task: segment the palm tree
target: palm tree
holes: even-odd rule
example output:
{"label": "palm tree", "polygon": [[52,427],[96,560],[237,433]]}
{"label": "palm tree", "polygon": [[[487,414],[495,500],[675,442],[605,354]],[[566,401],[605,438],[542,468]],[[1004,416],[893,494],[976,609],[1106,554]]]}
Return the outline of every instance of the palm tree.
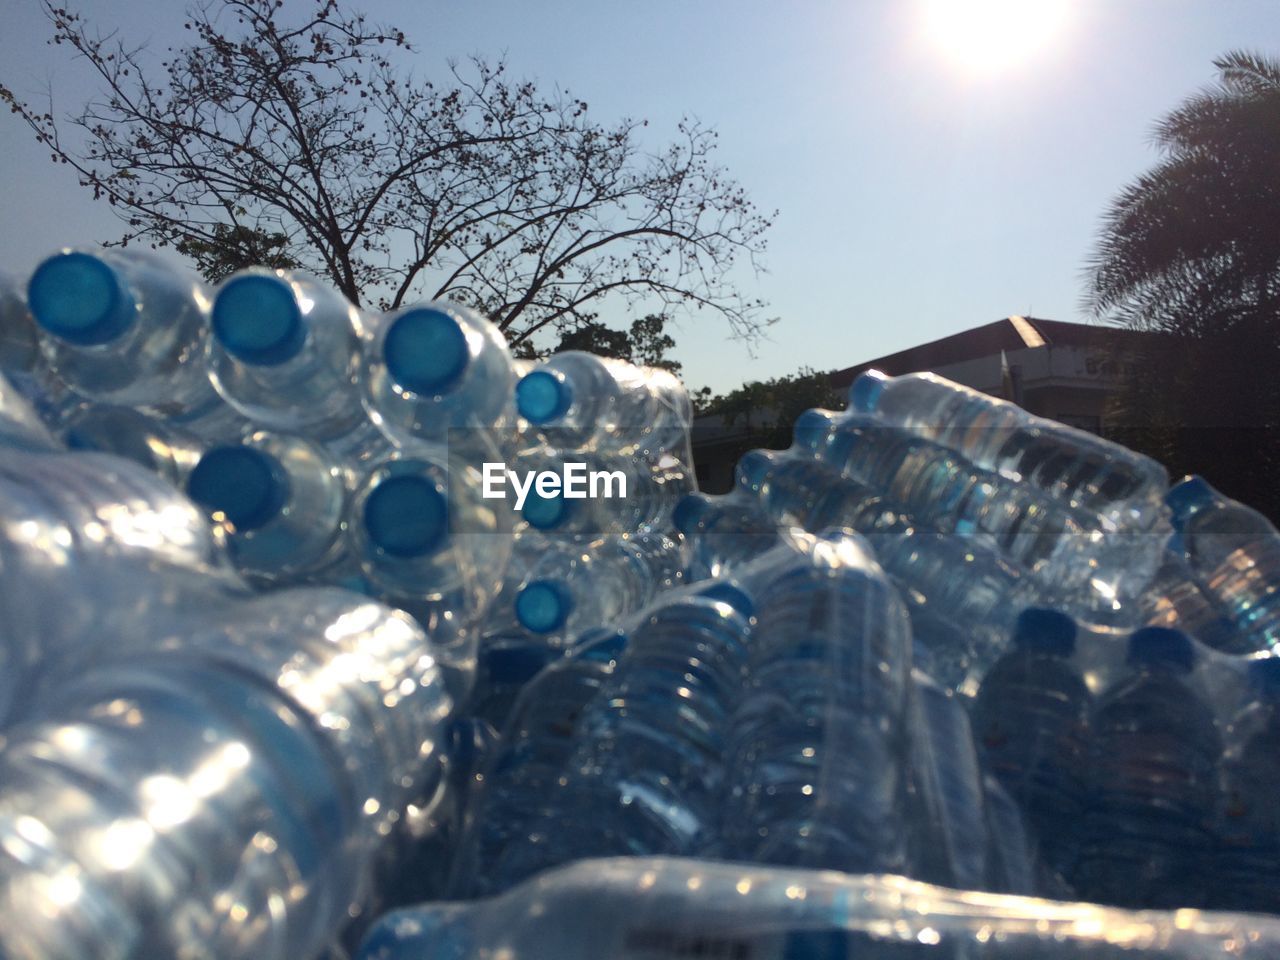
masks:
{"label": "palm tree", "polygon": [[1155,167],[1124,189],[1107,211],[1087,276],[1086,303],[1100,320],[1165,335],[1148,339],[1143,376],[1121,395],[1112,419],[1122,421],[1121,438],[1162,459],[1176,472],[1200,472],[1226,491],[1279,517],[1280,421],[1280,60],[1234,51],[1216,61],[1217,81],[1166,116],[1155,128],[1154,143],[1163,155]]}

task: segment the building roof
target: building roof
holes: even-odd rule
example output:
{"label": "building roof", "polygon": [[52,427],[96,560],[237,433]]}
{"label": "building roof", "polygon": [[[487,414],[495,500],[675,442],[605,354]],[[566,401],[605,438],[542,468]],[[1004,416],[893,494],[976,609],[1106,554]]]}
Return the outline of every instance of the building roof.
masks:
{"label": "building roof", "polygon": [[892,376],[926,370],[997,354],[1001,352],[1056,345],[1092,348],[1111,348],[1149,335],[1140,332],[1092,324],[1083,324],[1029,317],[1012,316],[834,372],[831,376],[833,386],[844,389],[862,372],[874,368]]}

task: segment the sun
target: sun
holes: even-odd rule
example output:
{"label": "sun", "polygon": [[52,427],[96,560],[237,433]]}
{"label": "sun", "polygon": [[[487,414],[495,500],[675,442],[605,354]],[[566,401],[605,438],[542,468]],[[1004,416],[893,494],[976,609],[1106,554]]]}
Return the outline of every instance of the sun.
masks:
{"label": "sun", "polygon": [[978,75],[1002,73],[1046,53],[1060,37],[1066,24],[1070,0],[921,0],[921,20],[932,46],[953,63],[967,72]]}

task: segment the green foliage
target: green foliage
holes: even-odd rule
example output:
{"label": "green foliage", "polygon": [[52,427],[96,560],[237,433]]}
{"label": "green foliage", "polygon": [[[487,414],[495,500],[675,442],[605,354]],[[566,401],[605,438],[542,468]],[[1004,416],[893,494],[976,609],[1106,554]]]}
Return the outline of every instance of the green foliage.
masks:
{"label": "green foliage", "polygon": [[191,236],[179,241],[175,246],[178,251],[194,260],[198,271],[211,283],[217,283],[239,270],[253,266],[262,266],[277,269],[295,269],[301,267],[301,263],[286,252],[288,238],[280,232],[270,233],[247,226],[218,224],[212,230],[212,238],[207,239]]}
{"label": "green foliage", "polygon": [[697,415],[721,415],[727,426],[742,426],[750,433],[753,445],[782,450],[791,444],[792,424],[801,413],[811,408],[844,409],[845,397],[831,385],[830,374],[803,367],[797,374],[748,383],[724,395],[713,395],[706,387],[694,396]]}
{"label": "green foliage", "polygon": [[1110,429],[1117,437],[1163,460],[1174,474],[1197,471],[1228,493],[1280,518],[1280,490],[1274,482],[1280,465],[1280,269],[1280,81],[1280,61],[1235,51],[1217,60],[1217,83],[1187,100],[1156,125],[1155,142],[1163,157],[1158,164],[1123,190],[1107,212],[1088,276],[1087,302],[1100,319],[1157,334],[1145,346],[1144,374],[1126,387],[1109,414]]}
{"label": "green foliage", "polygon": [[675,340],[665,332],[666,317],[660,314],[649,314],[632,322],[629,332],[618,331],[592,320],[562,335],[555,351],[580,350],[625,360],[641,365],[663,368],[679,376],[683,365],[667,356],[667,351],[675,347]]}

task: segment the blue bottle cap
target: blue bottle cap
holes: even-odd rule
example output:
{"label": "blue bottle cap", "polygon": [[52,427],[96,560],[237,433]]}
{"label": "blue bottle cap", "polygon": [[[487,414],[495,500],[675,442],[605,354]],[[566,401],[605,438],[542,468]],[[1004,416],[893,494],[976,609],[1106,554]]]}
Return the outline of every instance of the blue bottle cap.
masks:
{"label": "blue bottle cap", "polygon": [[1280,657],[1270,656],[1265,658],[1250,661],[1247,666],[1247,675],[1251,687],[1262,698],[1270,702],[1280,702]]}
{"label": "blue bottle cap", "polygon": [[549,370],[536,370],[521,378],[516,387],[516,404],[519,414],[532,423],[541,425],[558,420],[566,414],[573,401],[572,387],[563,375]]}
{"label": "blue bottle cap", "polygon": [[305,341],[305,330],[301,313],[289,284],[278,277],[251,274],[233,277],[220,288],[213,303],[211,320],[213,336],[231,355],[245,363],[264,366],[278,365],[297,355]]}
{"label": "blue bottle cap", "polygon": [[248,446],[215,447],[204,454],[189,476],[187,482],[187,494],[196,502],[210,510],[220,512],[240,531],[250,531],[262,527],[279,515],[290,495],[288,475],[276,457]]}
{"label": "blue bottle cap", "polygon": [[1192,515],[1213,504],[1218,494],[1201,476],[1193,475],[1185,478],[1167,491],[1164,498],[1172,513],[1172,521],[1176,528],[1181,528]]}
{"label": "blue bottle cap", "polygon": [[793,444],[818,454],[825,445],[835,418],[827,411],[816,409],[805,410],[798,416],[793,426]]}
{"label": "blue bottle cap", "polygon": [[393,379],[402,387],[419,394],[431,396],[448,392],[457,386],[470,362],[470,353],[465,332],[457,319],[438,309],[424,307],[407,311],[394,320],[385,337],[383,345],[384,362]]}
{"label": "blue bottle cap", "polygon": [[534,580],[521,589],[515,601],[515,610],[518,622],[527,629],[537,633],[551,633],[564,625],[573,609],[573,598],[563,584],[556,580]]}
{"label": "blue bottle cap", "polygon": [[523,517],[536,530],[551,530],[562,526],[571,516],[573,508],[572,502],[561,496],[544,497],[531,489],[520,512]]}
{"label": "blue bottle cap", "polygon": [[1073,618],[1057,610],[1033,607],[1023,610],[1018,616],[1013,634],[1013,643],[1021,648],[1064,658],[1070,657],[1074,651],[1077,631],[1077,625]]}
{"label": "blue bottle cap", "polygon": [[99,445],[95,438],[80,426],[75,426],[66,431],[63,438],[68,449],[80,451],[96,451],[100,449]]}
{"label": "blue bottle cap", "polygon": [[1133,666],[1149,666],[1168,667],[1179,673],[1188,673],[1194,668],[1196,656],[1192,641],[1181,631],[1164,627],[1148,626],[1135,631],[1129,638],[1127,662]]}
{"label": "blue bottle cap", "polygon": [[543,669],[556,655],[543,641],[533,643],[511,643],[483,648],[480,653],[480,669],[495,683],[523,685]]}
{"label": "blue bottle cap", "polygon": [[[862,954],[861,944],[856,941],[855,935],[841,929],[827,929],[825,930],[790,930],[785,934],[782,952],[782,960],[841,960]],[[866,948],[871,948],[870,938],[867,938]]]}
{"label": "blue bottle cap", "polygon": [[79,252],[67,252],[53,255],[38,266],[28,283],[28,306],[36,322],[52,335],[75,345],[84,346],[103,344],[119,337],[135,319],[136,308],[112,267],[96,256]]}
{"label": "blue bottle cap", "polygon": [[397,557],[415,557],[427,554],[438,548],[446,538],[448,523],[448,505],[446,493],[434,482],[426,477],[410,475],[391,477],[379,483],[366,500],[363,511],[363,522],[371,542],[387,554]]}
{"label": "blue bottle cap", "polygon": [[717,602],[724,603],[734,609],[745,619],[751,619],[755,612],[754,602],[747,592],[728,581],[719,580],[706,587],[699,590],[697,595],[709,598]]}
{"label": "blue bottle cap", "polygon": [[672,522],[677,531],[687,537],[693,536],[698,530],[699,526],[709,511],[711,503],[708,497],[702,493],[693,492],[683,496],[677,501],[672,513]]}
{"label": "blue bottle cap", "polygon": [[758,492],[774,465],[774,457],[764,450],[755,449],[743,454],[735,468],[735,477],[738,484],[754,492]]}
{"label": "blue bottle cap", "polygon": [[873,369],[863,373],[856,378],[849,390],[849,408],[865,413],[873,413],[877,408],[885,386],[889,379],[884,373]]}

